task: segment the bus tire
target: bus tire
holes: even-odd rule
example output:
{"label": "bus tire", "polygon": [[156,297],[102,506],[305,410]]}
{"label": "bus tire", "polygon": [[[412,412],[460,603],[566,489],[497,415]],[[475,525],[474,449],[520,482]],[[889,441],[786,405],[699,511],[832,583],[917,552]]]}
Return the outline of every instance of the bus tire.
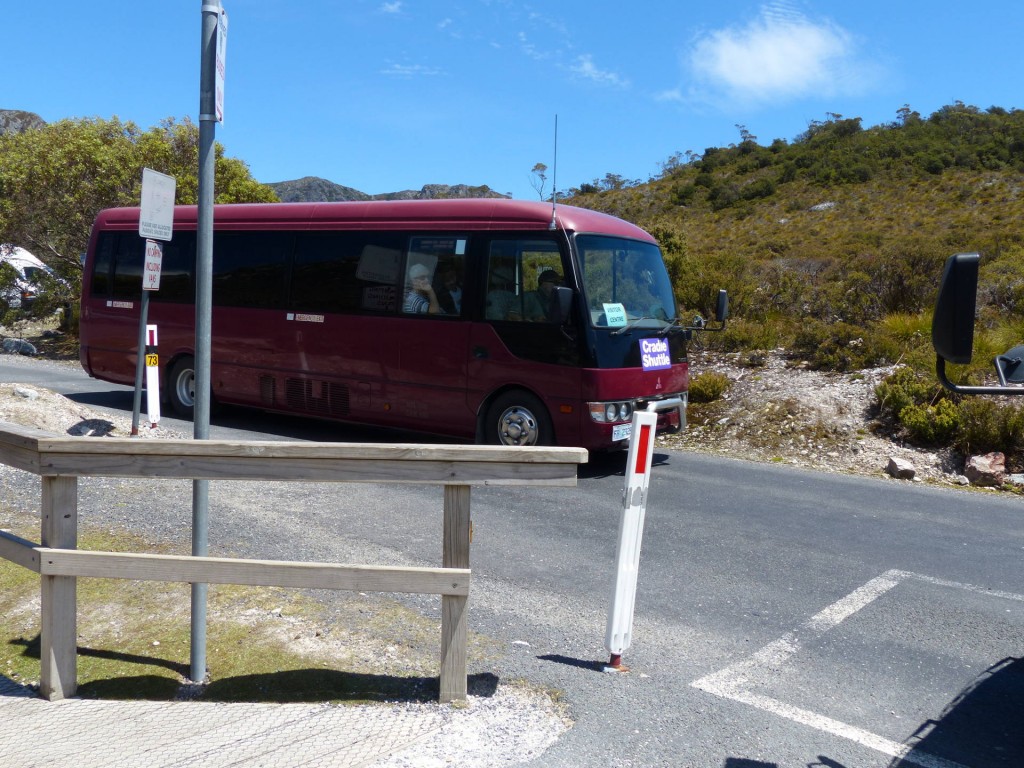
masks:
{"label": "bus tire", "polygon": [[551,420],[545,407],[539,399],[526,391],[513,390],[501,394],[492,402],[486,414],[483,434],[485,443],[512,446],[542,446],[554,444],[554,432]]}
{"label": "bus tire", "polygon": [[168,398],[171,408],[181,418],[190,419],[194,417],[195,395],[195,372],[194,359],[190,356],[182,356],[176,360],[169,370],[167,381],[167,390]]}

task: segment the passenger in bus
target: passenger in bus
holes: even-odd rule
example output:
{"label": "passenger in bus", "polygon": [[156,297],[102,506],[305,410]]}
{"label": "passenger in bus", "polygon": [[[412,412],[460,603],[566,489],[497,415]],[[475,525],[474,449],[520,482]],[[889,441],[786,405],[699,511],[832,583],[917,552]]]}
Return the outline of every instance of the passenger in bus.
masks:
{"label": "passenger in bus", "polygon": [[410,288],[404,300],[403,311],[407,313],[415,313],[444,314],[430,280],[431,270],[424,265],[417,263],[411,267],[408,274],[409,278]]}
{"label": "passenger in bus", "polygon": [[514,281],[509,273],[502,269],[495,269],[491,276],[491,290],[487,293],[485,312],[485,317],[490,320],[513,320],[518,321],[523,318],[518,303],[518,298],[514,291]]}
{"label": "passenger in bus", "polygon": [[441,284],[436,291],[439,303],[445,313],[455,315],[461,314],[462,289],[457,269],[450,264],[442,272],[442,279]]}
{"label": "passenger in bus", "polygon": [[525,316],[528,321],[535,322],[549,322],[552,317],[552,303],[554,299],[554,289],[562,283],[562,276],[553,269],[546,269],[539,275],[537,290],[528,292],[525,297]]}

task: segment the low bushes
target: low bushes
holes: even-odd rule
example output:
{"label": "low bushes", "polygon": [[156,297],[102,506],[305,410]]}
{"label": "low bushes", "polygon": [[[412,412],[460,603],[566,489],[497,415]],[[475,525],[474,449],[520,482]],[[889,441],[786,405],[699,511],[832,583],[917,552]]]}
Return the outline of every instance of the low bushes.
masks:
{"label": "low bushes", "polygon": [[962,397],[941,388],[932,376],[924,376],[907,367],[897,370],[876,387],[875,392],[881,416],[892,424],[910,443],[923,446],[949,446],[966,455],[999,451],[1005,454],[1010,462],[1019,467],[1024,461],[1024,405],[1013,400],[1002,401],[989,397]]}

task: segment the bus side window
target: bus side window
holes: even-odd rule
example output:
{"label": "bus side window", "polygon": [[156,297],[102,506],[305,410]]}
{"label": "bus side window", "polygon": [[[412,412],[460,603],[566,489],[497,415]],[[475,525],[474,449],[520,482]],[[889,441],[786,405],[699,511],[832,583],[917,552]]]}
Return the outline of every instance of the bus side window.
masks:
{"label": "bus side window", "polygon": [[142,287],[143,254],[145,241],[141,238],[121,232],[117,237],[114,253],[113,276],[110,295],[115,299],[138,299],[141,293]]}
{"label": "bus side window", "polygon": [[111,287],[111,268],[113,261],[113,256],[119,235],[112,232],[103,232],[99,236],[95,253],[91,286],[91,295],[102,299],[109,295]]}
{"label": "bus side window", "polygon": [[282,308],[284,304],[288,260],[293,240],[292,234],[287,232],[220,232],[214,240],[212,289],[214,305],[255,308]]}
{"label": "bus side window", "polygon": [[465,236],[440,235],[410,236],[406,265],[402,311],[411,314],[426,314],[438,316],[457,317],[462,314],[463,301],[462,278],[469,238]]}
{"label": "bus side window", "polygon": [[315,232],[299,234],[293,270],[289,309],[302,312],[325,313],[393,312],[397,306],[396,284],[404,242],[402,238],[389,233],[329,232]]}
{"label": "bus side window", "polygon": [[522,293],[516,277],[517,273],[516,256],[518,249],[518,241],[492,241],[488,255],[487,286],[485,309],[485,318],[489,320],[522,320]]}
{"label": "bus side window", "polygon": [[192,231],[180,231],[174,233],[172,241],[164,243],[160,285],[159,289],[153,293],[152,298],[158,301],[170,303],[192,303],[195,297],[194,278],[196,246],[196,233]]}
{"label": "bus side window", "polygon": [[552,240],[536,239],[516,239],[504,240],[496,239],[491,242],[488,257],[487,282],[487,296],[485,310],[485,319],[540,322],[550,322],[551,288],[562,284],[562,261],[558,244]]}

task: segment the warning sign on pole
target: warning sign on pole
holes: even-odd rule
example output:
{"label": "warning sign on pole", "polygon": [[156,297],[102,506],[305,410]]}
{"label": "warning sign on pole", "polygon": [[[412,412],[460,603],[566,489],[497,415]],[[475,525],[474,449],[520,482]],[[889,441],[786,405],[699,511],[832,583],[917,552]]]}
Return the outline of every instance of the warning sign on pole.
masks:
{"label": "warning sign on pole", "polygon": [[652,411],[636,411],[633,416],[631,437],[627,457],[626,478],[616,551],[615,578],[608,617],[605,645],[611,656],[609,668],[621,668],[621,654],[630,647],[640,554],[657,421],[657,414]]}
{"label": "warning sign on pole", "polygon": [[150,239],[146,239],[145,245],[143,279],[142,290],[155,291],[159,289],[160,280],[162,265],[163,247],[163,243]]}

